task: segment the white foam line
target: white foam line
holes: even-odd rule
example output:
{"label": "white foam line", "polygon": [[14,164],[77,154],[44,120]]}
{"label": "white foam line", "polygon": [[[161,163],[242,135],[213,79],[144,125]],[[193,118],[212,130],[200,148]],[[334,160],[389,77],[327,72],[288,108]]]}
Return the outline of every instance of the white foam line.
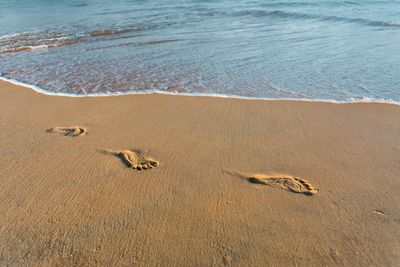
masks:
{"label": "white foam line", "polygon": [[0,72],[0,80],[12,83],[13,84],[29,88],[39,93],[46,95],[54,96],[73,97],[105,97],[112,96],[135,95],[158,94],[170,95],[187,96],[217,97],[220,98],[230,98],[237,99],[254,100],[277,101],[283,100],[286,101],[294,101],[317,102],[332,103],[336,104],[357,103],[379,103],[400,105],[400,103],[393,100],[380,100],[369,98],[365,98],[362,100],[351,98],[351,101],[338,101],[333,99],[329,100],[325,99],[308,99],[286,98],[273,98],[253,97],[239,96],[231,94],[206,93],[187,93],[169,92],[155,89],[149,90],[126,91],[122,92],[118,91],[117,92],[97,93],[92,93],[84,95],[80,94],[66,93],[62,93],[54,92],[47,90],[35,85],[30,84],[13,79],[3,77]]}
{"label": "white foam line", "polygon": [[0,36],[0,40],[6,39],[7,40],[9,39],[17,36],[21,34],[18,33],[14,33],[12,34],[8,34]]}

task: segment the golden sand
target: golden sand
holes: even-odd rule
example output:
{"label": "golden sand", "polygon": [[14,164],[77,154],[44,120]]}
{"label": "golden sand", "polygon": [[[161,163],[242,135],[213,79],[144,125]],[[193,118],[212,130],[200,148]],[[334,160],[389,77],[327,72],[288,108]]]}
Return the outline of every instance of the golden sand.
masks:
{"label": "golden sand", "polygon": [[[162,95],[157,94],[102,97],[73,98],[42,95],[26,88],[0,81],[0,265],[34,266],[39,265],[209,266],[344,266],[399,266],[400,259],[400,106],[374,103],[354,104],[339,104],[297,101],[270,101]],[[142,167],[159,167],[144,171],[132,171],[134,165]],[[91,133],[68,139],[65,135],[78,135],[87,128]],[[46,131],[53,127],[58,134],[51,134]]]}

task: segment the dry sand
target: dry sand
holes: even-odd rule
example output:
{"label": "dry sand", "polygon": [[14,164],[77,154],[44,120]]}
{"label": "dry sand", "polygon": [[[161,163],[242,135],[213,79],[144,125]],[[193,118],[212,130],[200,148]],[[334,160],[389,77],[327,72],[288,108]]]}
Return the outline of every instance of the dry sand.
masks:
{"label": "dry sand", "polygon": [[161,95],[157,94],[89,98],[76,98],[42,95],[30,89],[0,81],[0,265],[82,265],[193,266],[230,265],[255,266],[300,265],[395,266],[400,264],[400,106],[387,104],[339,104],[297,101],[268,101]]}

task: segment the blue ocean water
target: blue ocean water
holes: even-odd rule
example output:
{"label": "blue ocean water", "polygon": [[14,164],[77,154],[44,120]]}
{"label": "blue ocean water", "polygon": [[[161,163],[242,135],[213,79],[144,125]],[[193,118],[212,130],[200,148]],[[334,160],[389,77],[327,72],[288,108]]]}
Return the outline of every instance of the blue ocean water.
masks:
{"label": "blue ocean water", "polygon": [[400,0],[390,1],[354,0],[309,0],[305,1],[269,0],[116,0],[0,0],[0,72],[3,77],[34,85],[54,93],[82,94],[80,95],[160,91],[190,94],[214,94],[279,99],[293,98],[298,99],[331,100],[344,102],[359,101],[400,101]]}

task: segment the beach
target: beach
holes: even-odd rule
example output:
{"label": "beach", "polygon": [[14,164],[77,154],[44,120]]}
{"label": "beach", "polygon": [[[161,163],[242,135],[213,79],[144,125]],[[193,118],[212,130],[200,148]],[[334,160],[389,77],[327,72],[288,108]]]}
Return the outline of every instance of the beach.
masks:
{"label": "beach", "polygon": [[[395,266],[400,264],[400,119],[400,105],[369,103],[352,103],[342,104],[322,102],[274,100],[256,100],[210,97],[151,94],[80,98],[44,95],[28,88],[0,81],[0,265],[40,265],[211,266],[285,266],[289,265],[308,266],[336,265],[359,266]],[[298,181],[309,194],[269,183],[275,177]],[[56,127],[81,127],[82,132],[75,132]],[[140,170],[132,168],[130,160],[147,168]],[[121,156],[122,150],[132,153],[128,160]]]}

